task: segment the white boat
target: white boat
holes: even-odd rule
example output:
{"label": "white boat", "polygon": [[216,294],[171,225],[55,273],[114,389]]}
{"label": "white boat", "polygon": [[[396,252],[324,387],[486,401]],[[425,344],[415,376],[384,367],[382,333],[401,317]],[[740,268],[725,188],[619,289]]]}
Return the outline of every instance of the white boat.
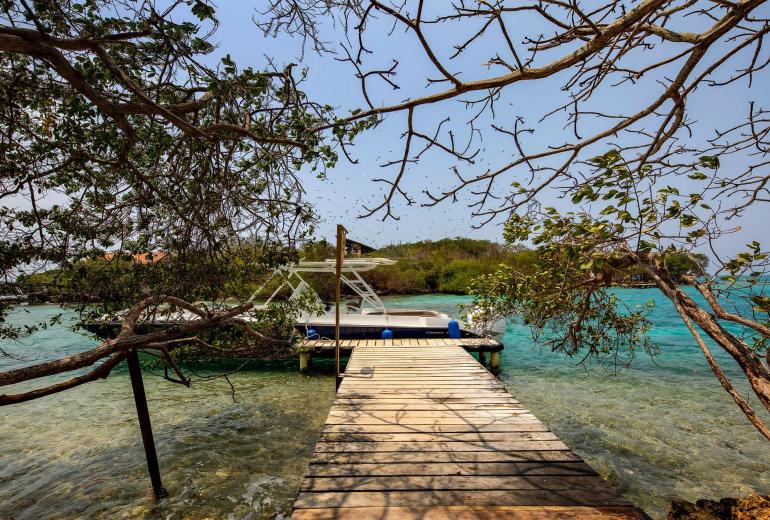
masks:
{"label": "white boat", "polygon": [[[421,309],[388,308],[360,273],[372,270],[380,266],[396,264],[395,260],[383,258],[351,258],[343,260],[341,268],[341,283],[352,291],[355,296],[355,302],[348,301],[340,304],[340,336],[344,338],[381,338],[384,330],[390,330],[395,338],[450,338],[449,326],[456,327],[453,334],[462,337],[478,337],[482,334],[449,315],[438,311]],[[323,302],[311,285],[302,277],[301,273],[324,273],[334,276],[336,269],[336,260],[330,259],[323,261],[303,261],[277,269],[275,275],[282,276],[284,280],[263,305],[255,309],[266,308],[285,288],[291,291],[289,299],[309,298],[314,300],[323,311],[319,313],[302,312],[297,316],[296,326],[303,335],[322,338],[335,338],[335,303]],[[250,299],[255,299],[261,288]]]}
{"label": "white boat", "polygon": [[[383,332],[388,329],[394,338],[425,338],[482,337],[487,333],[444,313],[432,310],[404,308],[388,308],[360,273],[372,270],[380,266],[396,264],[395,260],[383,258],[354,258],[344,260],[341,269],[341,283],[353,292],[355,301],[348,300],[340,304],[340,336],[347,339],[358,338],[378,339],[383,337]],[[277,268],[270,279],[247,300],[253,302],[269,283],[277,277],[284,279],[266,301],[239,317],[247,321],[254,321],[258,312],[265,310],[286,288],[290,293],[288,298],[293,301],[302,298],[315,302],[318,312],[300,312],[296,318],[296,329],[304,336],[322,339],[335,337],[335,302],[324,302],[308,282],[302,277],[300,273],[324,273],[334,276],[336,269],[335,259],[322,261],[302,261]],[[153,309],[140,319],[140,328],[160,328],[197,319],[195,315],[187,311],[164,304]],[[81,324],[88,330],[102,337],[112,337],[120,325],[122,312],[112,315],[106,315],[94,321]]]}

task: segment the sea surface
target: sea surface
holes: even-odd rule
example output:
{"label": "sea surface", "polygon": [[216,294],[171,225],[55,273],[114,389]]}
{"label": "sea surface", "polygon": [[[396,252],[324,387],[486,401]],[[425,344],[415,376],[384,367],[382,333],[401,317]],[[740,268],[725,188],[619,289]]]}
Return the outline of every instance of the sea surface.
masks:
{"label": "sea surface", "polygon": [[[0,520],[97,518],[154,519],[262,519],[287,517],[334,394],[333,366],[328,362],[316,362],[310,375],[299,375],[296,360],[277,363],[252,363],[226,380],[199,381],[189,389],[145,372],[145,383],[164,483],[171,497],[156,504],[148,495],[149,483],[127,370],[121,366],[109,378],[32,402],[0,408]],[[655,290],[617,289],[620,298],[632,306],[654,300],[652,336],[662,351],[653,359],[641,353],[628,370],[578,366],[577,361],[536,346],[523,325],[506,325],[500,378],[515,395],[628,498],[655,518],[664,518],[668,503],[677,497],[690,500],[770,492],[770,444],[755,432],[717,381],[671,305]],[[36,333],[21,343],[0,343],[0,348],[22,354],[23,360],[0,359],[0,371],[88,349],[96,342],[69,329],[74,313],[54,306],[17,307],[11,318],[16,324],[34,323],[63,311],[65,323]],[[428,308],[456,313],[457,306],[471,302],[467,297],[432,295],[386,298],[389,306]],[[746,396],[748,390],[732,360],[716,351],[728,374]],[[200,377],[232,366],[202,366],[195,369]]]}

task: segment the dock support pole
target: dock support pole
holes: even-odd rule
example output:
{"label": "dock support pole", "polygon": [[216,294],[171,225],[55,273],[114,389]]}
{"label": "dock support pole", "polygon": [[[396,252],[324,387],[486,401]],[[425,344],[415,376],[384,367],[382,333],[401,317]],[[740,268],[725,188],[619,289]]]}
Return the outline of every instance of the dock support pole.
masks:
{"label": "dock support pole", "polygon": [[490,368],[493,370],[498,370],[500,365],[500,353],[498,352],[492,352],[490,356]]}
{"label": "dock support pole", "polygon": [[149,472],[152,485],[153,494],[156,500],[170,496],[163,486],[161,480],[158,461],[146,398],[137,350],[135,349],[130,351],[127,358],[130,376],[134,398]]}
{"label": "dock support pole", "polygon": [[299,363],[300,373],[304,373],[307,372],[309,365],[309,353],[305,352],[300,352],[299,357]]}
{"label": "dock support pole", "polygon": [[486,364],[486,352],[480,351],[479,350],[478,355],[479,362],[482,366]]}
{"label": "dock support pole", "polygon": [[342,267],[345,251],[345,243],[346,229],[338,223],[336,231],[336,258],[335,281],[335,365],[336,389],[339,389],[342,379],[340,372],[340,308],[341,286],[341,275]]}

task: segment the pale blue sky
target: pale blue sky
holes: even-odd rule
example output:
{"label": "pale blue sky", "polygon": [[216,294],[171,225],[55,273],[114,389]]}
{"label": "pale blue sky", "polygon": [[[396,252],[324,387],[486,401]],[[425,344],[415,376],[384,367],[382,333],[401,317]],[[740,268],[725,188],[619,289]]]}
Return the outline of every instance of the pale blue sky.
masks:
{"label": "pale blue sky", "polygon": [[[303,177],[304,185],[322,220],[319,235],[331,238],[335,223],[344,223],[353,237],[377,246],[389,243],[463,236],[501,240],[501,227],[493,223],[479,230],[472,229],[471,212],[463,201],[425,208],[418,205],[425,200],[422,190],[452,185],[452,175],[448,168],[454,163],[440,155],[433,155],[408,169],[405,184],[418,203],[410,208],[399,200],[396,211],[401,220],[382,222],[377,216],[358,220],[362,204],[374,205],[380,198],[384,185],[371,183],[372,178],[384,176],[393,177],[395,168],[382,169],[379,164],[402,153],[399,135],[405,127],[405,114],[393,114],[380,126],[357,140],[353,152],[359,163],[354,165],[342,159],[323,181],[315,179],[311,172]],[[331,55],[319,56],[309,49],[301,59],[301,41],[287,37],[265,38],[251,20],[259,3],[251,0],[219,1],[216,13],[222,25],[215,37],[221,44],[215,55],[231,54],[238,65],[260,67],[266,63],[265,56],[272,56],[279,67],[291,61],[309,69],[309,76],[303,87],[313,100],[339,107],[341,112],[364,106],[364,100],[350,64],[337,62]],[[370,93],[375,104],[399,101],[406,96],[424,93],[425,76],[432,73],[431,66],[420,52],[414,35],[397,31],[391,35],[375,29],[368,44],[378,65],[389,66],[391,56],[399,59],[400,80],[406,88],[394,92],[388,88],[374,88]],[[536,130],[529,143],[531,147],[560,144],[572,137],[556,123],[537,125],[538,116],[553,108],[560,84],[550,81],[519,84],[506,90],[497,108],[497,123],[507,124],[520,114]],[[746,89],[744,84],[731,90],[700,88],[689,100],[690,115],[697,118],[701,131],[710,132],[736,121],[734,114],[745,116],[749,99],[768,106],[770,87],[768,73],[755,77],[753,89]],[[721,250],[729,254],[751,240],[770,241],[770,232],[764,222],[769,216],[765,208],[758,208],[741,220],[743,230],[721,241]],[[638,107],[644,99],[657,97],[659,90],[642,81],[632,88],[607,89],[601,92],[601,103],[607,112],[620,112],[627,107]],[[466,172],[476,173],[503,163],[515,154],[511,144],[484,128],[485,141],[477,164]],[[449,116],[455,121],[456,131],[462,133],[467,112],[459,102],[450,101],[418,111],[416,118],[425,134],[433,132],[431,123]],[[490,74],[482,65],[496,52],[489,47],[496,42],[490,40],[469,50],[459,65],[451,65],[452,70],[464,70],[463,79]],[[575,208],[563,201],[547,196],[546,201],[565,211]],[[327,27],[324,33],[330,42],[337,42],[339,34]],[[748,60],[748,54],[735,62],[741,64]],[[596,152],[606,151],[609,146],[604,143]],[[429,37],[440,38],[443,33],[436,31]],[[508,176],[501,185],[510,183],[515,177]],[[581,130],[586,134],[592,129],[587,125]],[[699,27],[681,27],[685,30],[695,30]],[[647,59],[646,54],[633,59]]]}

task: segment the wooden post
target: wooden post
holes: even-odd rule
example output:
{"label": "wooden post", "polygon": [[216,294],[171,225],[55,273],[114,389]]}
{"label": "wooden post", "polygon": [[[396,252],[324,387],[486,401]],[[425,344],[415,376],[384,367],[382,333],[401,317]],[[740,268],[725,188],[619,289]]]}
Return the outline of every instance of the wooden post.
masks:
{"label": "wooden post", "polygon": [[498,370],[500,365],[500,353],[498,352],[492,352],[490,356],[490,368],[493,370]]}
{"label": "wooden post", "polygon": [[482,366],[486,364],[486,352],[480,351],[478,353],[479,362]]}
{"label": "wooden post", "polygon": [[335,292],[336,296],[335,301],[335,364],[336,388],[338,389],[341,383],[340,368],[340,307],[341,285],[341,276],[342,266],[345,250],[345,236],[346,230],[343,225],[337,224],[336,249],[336,261],[335,284]]}
{"label": "wooden post", "polygon": [[299,357],[299,361],[300,373],[304,373],[308,370],[309,362],[309,356],[308,352],[300,352]]}
{"label": "wooden post", "polygon": [[143,382],[140,364],[137,351],[135,349],[130,351],[127,359],[134,398],[149,472],[154,496],[156,500],[164,498],[169,496],[161,481],[157,456]]}

